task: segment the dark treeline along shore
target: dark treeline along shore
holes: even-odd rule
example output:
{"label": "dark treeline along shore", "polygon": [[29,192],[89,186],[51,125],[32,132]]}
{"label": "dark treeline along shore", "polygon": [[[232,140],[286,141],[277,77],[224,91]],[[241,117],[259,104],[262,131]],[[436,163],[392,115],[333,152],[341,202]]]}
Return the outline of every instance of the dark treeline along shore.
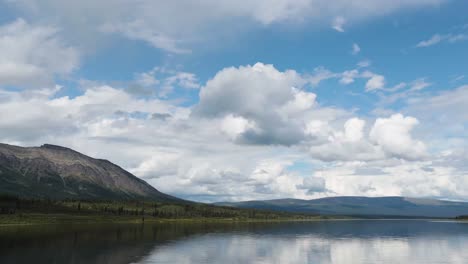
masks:
{"label": "dark treeline along shore", "polygon": [[314,219],[319,217],[315,214],[287,213],[268,210],[246,209],[223,206],[210,205],[183,200],[160,192],[149,184],[107,160],[95,159],[65,147],[46,144],[40,147],[21,147],[4,144],[0,144],[0,224],[20,224],[49,222],[136,221],[149,221],[165,219],[215,219],[248,220]]}
{"label": "dark treeline along shore", "polygon": [[218,220],[243,221],[268,220],[272,221],[289,220],[309,220],[321,218],[320,216],[309,214],[295,214],[262,210],[250,209],[242,209],[229,207],[217,206],[191,202],[168,202],[146,201],[139,200],[129,201],[79,200],[27,199],[8,196],[0,196],[0,224],[58,223],[91,222],[136,222],[170,220],[198,220],[211,221]]}

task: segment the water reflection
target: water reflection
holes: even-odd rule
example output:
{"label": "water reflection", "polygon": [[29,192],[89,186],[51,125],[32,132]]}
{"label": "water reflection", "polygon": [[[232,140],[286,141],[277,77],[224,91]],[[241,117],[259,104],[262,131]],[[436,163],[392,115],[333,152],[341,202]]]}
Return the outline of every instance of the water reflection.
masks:
{"label": "water reflection", "polygon": [[415,221],[337,221],[331,222],[270,224],[179,224],[96,226],[56,226],[0,228],[0,263],[195,263],[368,263],[467,263],[468,255],[468,224],[445,222]]}

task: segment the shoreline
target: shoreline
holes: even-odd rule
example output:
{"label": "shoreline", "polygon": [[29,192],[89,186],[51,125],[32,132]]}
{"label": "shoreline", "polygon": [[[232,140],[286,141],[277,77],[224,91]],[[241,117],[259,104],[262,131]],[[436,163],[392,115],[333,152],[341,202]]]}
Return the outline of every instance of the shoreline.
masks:
{"label": "shoreline", "polygon": [[74,225],[89,224],[136,224],[177,223],[230,223],[234,224],[239,223],[269,223],[302,222],[350,221],[423,221],[435,221],[468,223],[468,220],[449,218],[365,218],[341,216],[316,216],[302,219],[294,218],[263,219],[245,218],[169,218],[139,217],[133,217],[101,215],[84,215],[62,214],[48,214],[32,213],[34,214],[10,215],[0,215],[0,227],[28,226],[37,225],[55,225],[70,224]]}
{"label": "shoreline", "polygon": [[[323,217],[314,217],[301,219],[295,218],[269,219],[230,218],[168,218],[138,217],[121,217],[97,215],[80,215],[58,214],[23,214],[22,216],[18,215],[0,215],[0,227],[11,226],[45,225],[54,224],[142,224],[146,223],[150,224],[155,223],[234,223],[259,223],[263,222],[267,223],[282,222],[294,222],[319,221],[330,220]],[[345,220],[344,218],[339,220]]]}

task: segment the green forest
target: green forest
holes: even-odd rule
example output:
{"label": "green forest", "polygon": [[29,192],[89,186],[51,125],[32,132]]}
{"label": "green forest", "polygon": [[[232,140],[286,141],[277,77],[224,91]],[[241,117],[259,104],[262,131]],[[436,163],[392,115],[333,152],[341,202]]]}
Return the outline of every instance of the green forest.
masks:
{"label": "green forest", "polygon": [[294,214],[262,210],[244,209],[211,205],[191,202],[181,203],[154,202],[148,201],[105,201],[71,200],[31,199],[22,199],[11,196],[0,196],[0,223],[59,222],[68,221],[72,222],[83,221],[113,221],[117,222],[134,221],[151,221],[176,219],[197,220],[264,220],[304,220],[321,218],[317,215],[303,214]]}

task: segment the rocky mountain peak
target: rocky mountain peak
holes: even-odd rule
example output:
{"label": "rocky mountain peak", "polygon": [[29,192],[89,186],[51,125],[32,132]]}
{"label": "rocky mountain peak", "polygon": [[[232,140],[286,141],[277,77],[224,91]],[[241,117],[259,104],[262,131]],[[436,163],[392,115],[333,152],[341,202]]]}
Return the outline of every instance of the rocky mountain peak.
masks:
{"label": "rocky mountain peak", "polygon": [[0,144],[0,193],[38,198],[102,199],[110,200],[115,199],[178,200],[179,199],[162,193],[147,183],[116,165],[106,160],[95,159],[68,148],[50,144],[45,144],[39,147],[22,147],[4,144]]}

